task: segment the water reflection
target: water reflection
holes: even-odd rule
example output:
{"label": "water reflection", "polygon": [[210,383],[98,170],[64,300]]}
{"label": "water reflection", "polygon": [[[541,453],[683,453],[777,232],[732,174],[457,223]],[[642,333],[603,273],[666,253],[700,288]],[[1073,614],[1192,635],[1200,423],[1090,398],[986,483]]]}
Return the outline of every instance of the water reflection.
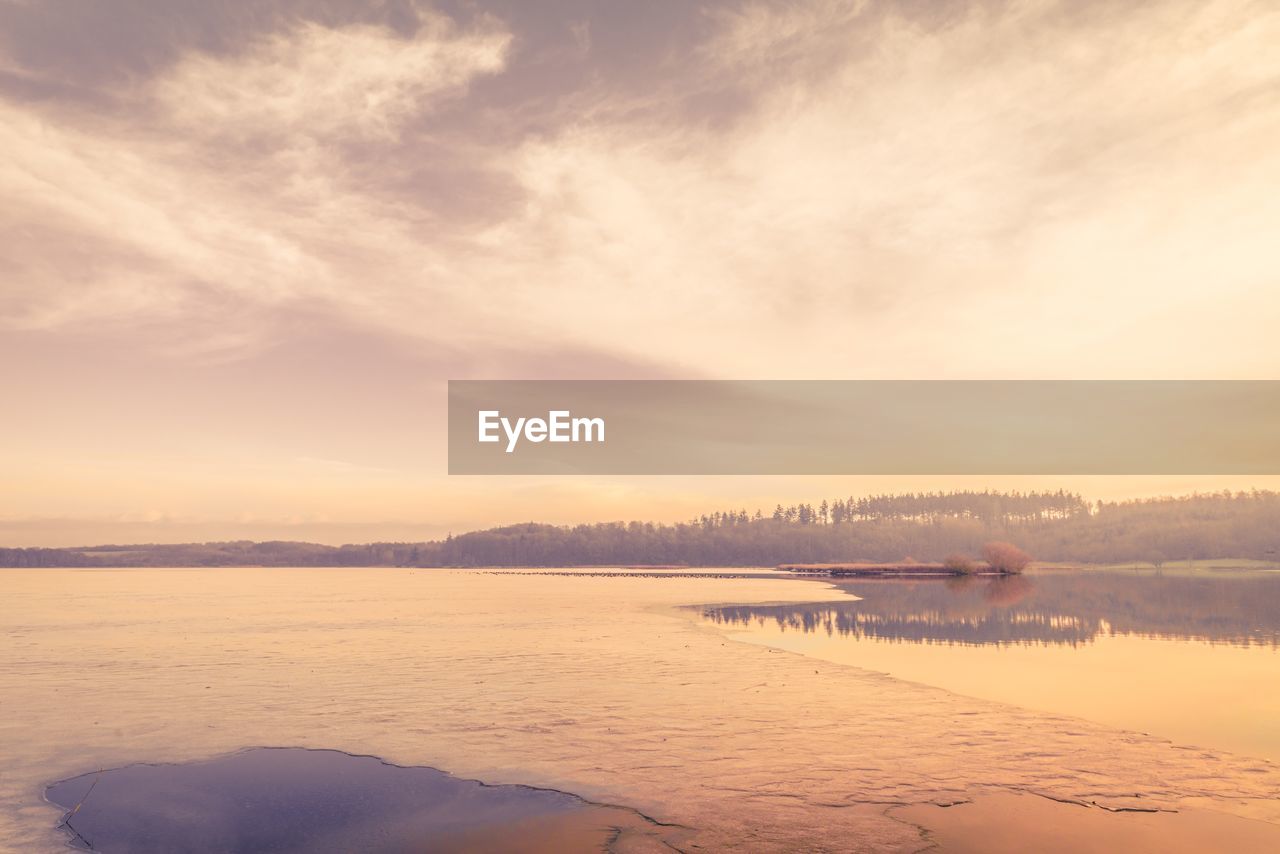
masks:
{"label": "water reflection", "polygon": [[1166,737],[1185,745],[1220,748],[1280,761],[1280,581],[1280,574],[1260,573],[1164,575],[1090,571],[1045,573],[1001,579],[866,579],[842,581],[839,586],[862,599],[848,602],[776,606],[736,606],[703,609],[706,618],[738,639],[862,668],[960,693]]}
{"label": "water reflection", "polygon": [[730,626],[775,625],[778,629],[911,643],[978,645],[1078,645],[1091,643],[1101,635],[1131,635],[1249,646],[1280,647],[1280,577],[1269,574],[1224,577],[1137,575],[1096,572],[1076,572],[989,579],[966,577],[938,580],[871,579],[839,582],[839,586],[861,599],[852,602],[765,606],[755,605],[704,608],[706,619]]}

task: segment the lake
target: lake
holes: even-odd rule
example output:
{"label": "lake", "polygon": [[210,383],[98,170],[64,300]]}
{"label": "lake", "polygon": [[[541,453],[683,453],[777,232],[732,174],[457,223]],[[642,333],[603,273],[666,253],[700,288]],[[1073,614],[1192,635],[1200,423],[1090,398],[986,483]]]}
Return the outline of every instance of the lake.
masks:
{"label": "lake", "polygon": [[702,609],[708,622],[731,629],[730,637],[869,669],[962,693],[1165,736],[1183,745],[1223,748],[1280,761],[1280,573],[1202,573],[1191,575],[1093,571],[1047,573],[1001,578],[842,581],[837,585],[859,601],[797,605],[749,606]]}
{"label": "lake", "polygon": [[[685,850],[917,851],[938,842],[958,852],[973,844],[969,825],[985,826],[987,850],[1003,850],[982,816],[1004,815],[1002,827],[1013,846],[1128,840],[1130,850],[1178,850],[1210,841],[1242,851],[1275,849],[1280,840],[1280,769],[1261,749],[1116,723],[1089,709],[1036,707],[1028,700],[988,696],[974,684],[938,684],[943,676],[781,648],[782,643],[828,640],[854,647],[898,634],[897,647],[941,655],[1047,649],[1089,656],[1109,635],[1168,641],[1168,655],[1202,642],[1210,652],[1275,654],[1267,637],[1275,612],[1253,587],[1196,611],[1183,596],[1137,604],[1112,591],[1078,596],[1076,610],[1036,610],[1053,581],[1029,576],[1033,592],[827,583],[757,572],[553,573],[388,569],[214,569],[206,570],[11,570],[0,573],[0,848],[15,851],[65,850],[69,835],[57,826],[67,809],[45,799],[49,785],[143,764],[209,763],[254,748],[305,748],[371,757],[402,768],[433,768],[460,780],[537,787],[660,824],[664,842]],[[781,606],[822,630],[772,633]],[[948,638],[947,622],[972,626],[968,639]],[[1280,680],[1251,686],[1265,701]],[[1006,632],[1009,643],[985,644],[987,632]],[[1161,613],[1181,629],[1160,628]]]}

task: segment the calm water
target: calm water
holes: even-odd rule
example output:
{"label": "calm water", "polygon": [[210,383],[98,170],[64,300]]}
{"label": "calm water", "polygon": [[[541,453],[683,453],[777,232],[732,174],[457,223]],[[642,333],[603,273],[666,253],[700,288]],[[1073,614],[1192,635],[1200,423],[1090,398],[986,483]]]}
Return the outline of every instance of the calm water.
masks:
{"label": "calm water", "polygon": [[1280,575],[1272,573],[1171,575],[1065,571],[1001,579],[900,580],[884,579],[839,582],[839,588],[860,599],[850,602],[706,608],[702,614],[712,624],[731,629],[733,637],[872,670],[966,694],[1074,716],[1170,738],[1179,744],[1220,748],[1280,760]]}

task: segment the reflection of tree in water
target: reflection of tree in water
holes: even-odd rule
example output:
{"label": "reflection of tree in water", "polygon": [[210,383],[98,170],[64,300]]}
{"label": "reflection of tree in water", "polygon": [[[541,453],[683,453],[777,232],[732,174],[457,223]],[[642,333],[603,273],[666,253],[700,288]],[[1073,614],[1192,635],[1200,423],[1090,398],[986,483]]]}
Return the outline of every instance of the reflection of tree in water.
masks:
{"label": "reflection of tree in water", "polygon": [[983,597],[989,604],[997,606],[1010,606],[1016,604],[1026,598],[1031,592],[1033,588],[1032,582],[1024,576],[1017,575],[993,579],[982,588]]}
{"label": "reflection of tree in water", "polygon": [[993,579],[956,578],[943,581],[881,579],[840,582],[839,586],[862,599],[854,602],[769,606],[735,606],[704,609],[704,615],[717,623],[745,625],[775,623],[782,629],[919,643],[1004,644],[1086,644],[1102,632],[1250,645],[1280,646],[1280,577],[1227,578],[1126,576],[1109,573],[1079,573]]}

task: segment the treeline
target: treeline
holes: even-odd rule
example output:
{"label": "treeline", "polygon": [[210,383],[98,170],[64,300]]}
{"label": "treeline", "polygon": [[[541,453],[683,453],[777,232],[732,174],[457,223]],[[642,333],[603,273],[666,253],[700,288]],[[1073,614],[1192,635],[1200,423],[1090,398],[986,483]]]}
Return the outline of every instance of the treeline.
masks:
{"label": "treeline", "polygon": [[[627,564],[754,565],[903,560],[939,561],[952,554],[979,555],[985,542],[1007,539],[1041,560],[1104,563],[1139,561],[1162,564],[1168,561],[1227,557],[1280,560],[1280,493],[1258,491],[1090,504],[1075,494],[962,492],[887,496],[778,507],[768,516],[743,510],[716,512],[682,524],[612,523],[566,527],[532,524],[516,525],[452,537],[440,544],[439,565],[468,566],[553,566]],[[843,507],[844,513],[832,514],[832,507]]]}
{"label": "treeline", "polygon": [[[821,501],[819,505],[802,504],[785,507],[777,504],[770,519],[801,524],[840,524],[846,522],[885,520],[898,521],[930,521],[942,519],[976,519],[988,524],[1022,524],[1053,519],[1065,519],[1090,513],[1090,506],[1080,495],[1060,490],[1056,492],[1003,493],[966,491],[883,495]],[[747,518],[743,512],[727,516],[739,522]],[[708,516],[700,520],[706,525]]]}
{"label": "treeline", "polygon": [[915,560],[939,561],[952,554],[978,555],[984,543],[999,539],[1017,544],[1038,560],[1107,563],[1135,561],[1154,563],[1226,557],[1280,561],[1280,493],[1254,491],[1090,504],[1078,495],[1062,492],[1028,493],[962,492],[844,498],[751,512],[744,509],[719,511],[677,525],[639,522],[562,526],[528,523],[451,536],[441,541],[333,546],[287,542],[235,542],[171,545],[110,546],[76,549],[0,549],[0,566],[556,566],[681,564],[711,566],[772,566],[781,563],[806,563]]}
{"label": "treeline", "polygon": [[[57,548],[0,549],[0,567],[91,567],[114,566],[124,567],[311,566],[356,567],[409,564],[417,558],[419,546],[411,544],[377,544],[333,546],[301,542],[275,541],[232,541],[205,543],[173,544],[113,545],[74,549]],[[428,547],[439,544],[421,544]]]}

